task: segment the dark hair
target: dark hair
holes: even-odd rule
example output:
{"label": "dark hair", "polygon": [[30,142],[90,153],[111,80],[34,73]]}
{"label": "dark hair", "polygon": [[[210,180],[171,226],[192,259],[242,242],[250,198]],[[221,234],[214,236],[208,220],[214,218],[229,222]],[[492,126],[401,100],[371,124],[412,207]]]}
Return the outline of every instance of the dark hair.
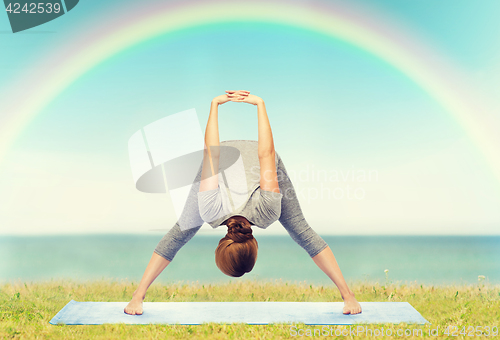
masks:
{"label": "dark hair", "polygon": [[220,240],[218,246],[215,251],[215,261],[218,268],[226,275],[234,277],[239,277],[252,270],[256,261],[258,249],[258,245],[257,240],[253,237],[250,223],[245,218],[246,222],[233,218],[229,218],[226,224],[228,228],[228,231],[225,237]]}

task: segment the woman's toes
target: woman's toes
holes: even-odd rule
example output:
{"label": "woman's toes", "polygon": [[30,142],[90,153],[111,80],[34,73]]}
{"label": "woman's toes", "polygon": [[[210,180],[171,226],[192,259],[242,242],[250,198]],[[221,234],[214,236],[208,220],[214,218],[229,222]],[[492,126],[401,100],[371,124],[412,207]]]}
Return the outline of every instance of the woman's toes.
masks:
{"label": "woman's toes", "polygon": [[131,308],[127,308],[127,306],[124,310],[125,313],[131,315],[136,315],[136,310],[135,310]]}

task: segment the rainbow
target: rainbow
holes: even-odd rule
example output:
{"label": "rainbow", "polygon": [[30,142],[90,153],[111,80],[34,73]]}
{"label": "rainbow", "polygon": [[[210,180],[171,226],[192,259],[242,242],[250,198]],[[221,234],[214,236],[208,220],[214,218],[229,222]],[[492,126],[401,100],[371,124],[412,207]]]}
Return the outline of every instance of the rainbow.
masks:
{"label": "rainbow", "polygon": [[[147,8],[141,13],[131,11],[127,18],[121,17],[121,22],[109,24],[106,29],[84,35],[78,39],[73,47],[60,53],[51,52],[51,57],[57,54],[61,56],[56,70],[25,82],[21,81],[10,98],[18,98],[21,92],[26,100],[14,100],[7,113],[12,116],[0,129],[0,162],[4,159],[13,143],[27,125],[67,88],[85,73],[112,57],[147,40],[163,35],[212,24],[246,22],[275,24],[302,29],[346,42],[384,61],[405,75],[438,102],[463,128],[485,158],[500,184],[500,157],[484,124],[480,123],[476,115],[478,108],[464,100],[465,96],[457,88],[456,75],[448,73],[431,61],[421,45],[407,35],[398,37],[390,34],[390,26],[384,31],[385,25],[383,20],[373,21],[373,16],[358,18],[347,13],[344,6],[340,8],[321,8],[317,6],[292,4],[275,1],[247,2],[215,1],[190,2],[174,5],[167,4],[162,7]],[[421,46],[420,51],[415,50],[415,46]],[[393,32],[401,29],[392,27]],[[27,90],[25,84],[30,84]]]}

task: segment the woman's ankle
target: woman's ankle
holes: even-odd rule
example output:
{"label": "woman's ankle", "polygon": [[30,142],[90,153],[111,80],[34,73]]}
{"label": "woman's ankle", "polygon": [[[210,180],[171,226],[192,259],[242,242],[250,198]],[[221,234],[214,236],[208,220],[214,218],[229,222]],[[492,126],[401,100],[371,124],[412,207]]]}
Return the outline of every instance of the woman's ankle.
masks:
{"label": "woman's ankle", "polygon": [[144,292],[138,291],[140,290],[135,290],[133,293],[133,299],[137,299],[144,300],[145,298],[146,293]]}
{"label": "woman's ankle", "polygon": [[342,294],[342,298],[344,301],[352,298],[355,298],[355,296],[353,292],[349,289],[345,294]]}

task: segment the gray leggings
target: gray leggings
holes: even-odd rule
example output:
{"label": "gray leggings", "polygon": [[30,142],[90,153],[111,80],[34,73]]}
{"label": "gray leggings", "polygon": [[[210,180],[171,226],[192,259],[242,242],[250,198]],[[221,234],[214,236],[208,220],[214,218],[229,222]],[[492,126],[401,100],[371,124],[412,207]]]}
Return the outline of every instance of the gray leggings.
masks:
{"label": "gray leggings", "polygon": [[[295,242],[299,244],[311,257],[315,256],[328,246],[326,242],[309,226],[303,215],[293,186],[285,167],[281,159],[278,154],[278,161],[277,172],[280,191],[283,195],[282,199],[280,222]],[[178,251],[195,235],[202,225],[182,231],[177,221],[176,223],[160,241],[156,247],[154,252],[168,260],[172,261]],[[199,185],[193,185],[186,203],[187,209],[198,209],[197,194]],[[199,180],[199,173],[195,181]]]}

